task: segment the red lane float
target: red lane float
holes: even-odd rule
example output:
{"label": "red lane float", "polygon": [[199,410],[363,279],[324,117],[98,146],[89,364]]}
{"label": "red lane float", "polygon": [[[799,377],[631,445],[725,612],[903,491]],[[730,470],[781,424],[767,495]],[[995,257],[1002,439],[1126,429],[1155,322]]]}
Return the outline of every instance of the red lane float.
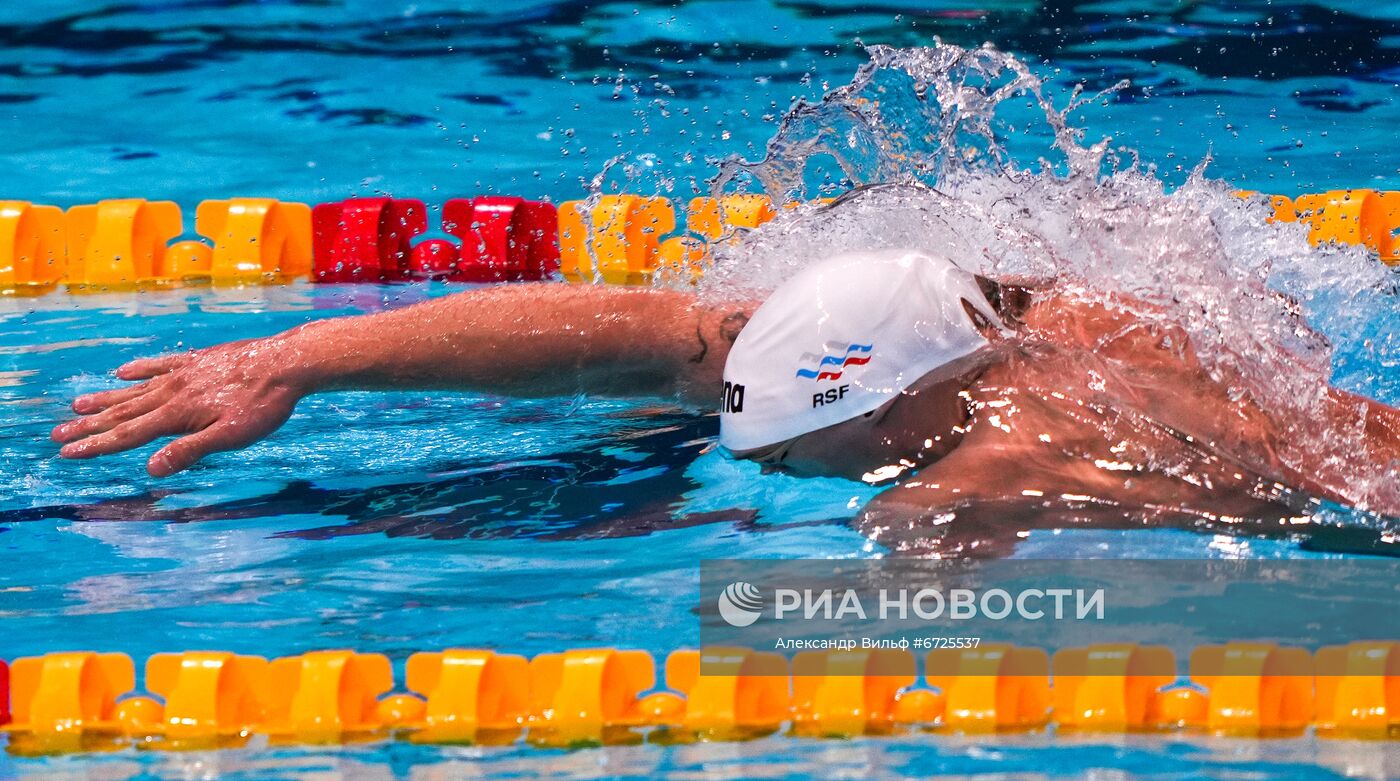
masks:
{"label": "red lane float", "polygon": [[449,281],[456,279],[460,258],[460,252],[457,244],[451,240],[441,239],[426,239],[415,245],[412,250],[411,264],[413,275],[422,278]]}
{"label": "red lane float", "polygon": [[438,279],[460,282],[536,281],[549,278],[559,267],[557,212],[552,204],[513,197],[483,196],[472,199],[451,199],[444,204],[440,228],[459,241],[437,238],[417,238],[429,230],[426,207],[420,200],[385,198],[356,198],[318,205],[313,211],[314,237],[312,280],[321,283],[406,281],[416,279]]}
{"label": "red lane float", "polygon": [[319,204],[312,211],[313,235],[313,256],[312,279],[316,282],[366,282],[405,281],[412,277],[412,239],[428,230],[426,208],[422,200],[381,198],[352,198],[340,202]]}
{"label": "red lane float", "polygon": [[465,282],[536,281],[549,278],[559,268],[558,221],[556,209],[552,204],[514,197],[482,196],[474,199],[452,199],[443,204],[442,221],[443,231],[460,239],[460,246],[441,239],[425,241],[413,249],[413,265],[416,275]]}
{"label": "red lane float", "polygon": [[9,666],[2,660],[0,660],[0,726],[6,725],[11,721],[10,706],[9,679]]}

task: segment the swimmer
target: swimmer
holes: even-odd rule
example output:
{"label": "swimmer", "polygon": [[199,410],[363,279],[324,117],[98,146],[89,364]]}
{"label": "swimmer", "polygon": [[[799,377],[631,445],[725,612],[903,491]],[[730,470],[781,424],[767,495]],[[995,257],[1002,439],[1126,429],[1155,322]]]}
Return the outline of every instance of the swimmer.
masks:
{"label": "swimmer", "polygon": [[[79,397],[71,405],[79,417],[52,430],[65,458],[89,458],[136,448],[163,437],[179,436],[149,457],[148,471],[159,478],[185,469],[212,453],[246,446],[276,431],[308,393],[348,389],[444,388],[526,396],[572,395],[669,396],[720,410],[720,445],[734,457],[798,475],[843,477],[893,485],[864,508],[857,523],[866,534],[895,551],[943,555],[997,555],[982,530],[1013,518],[1017,528],[1170,524],[1277,532],[1303,520],[1321,500],[1347,501],[1347,467],[1323,457],[1283,458],[1289,431],[1300,425],[1363,429],[1378,470],[1400,464],[1400,410],[1324,385],[1318,388],[1324,420],[1284,420],[1213,378],[1198,361],[1184,332],[1141,320],[1126,306],[1078,301],[1044,287],[974,276],[944,257],[914,250],[854,253],[811,264],[759,303],[711,303],[683,291],[522,283],[466,292],[383,313],[312,322],[278,335],[127,363],[116,374],[138,384]],[[1400,516],[1400,501],[1368,510]]]}

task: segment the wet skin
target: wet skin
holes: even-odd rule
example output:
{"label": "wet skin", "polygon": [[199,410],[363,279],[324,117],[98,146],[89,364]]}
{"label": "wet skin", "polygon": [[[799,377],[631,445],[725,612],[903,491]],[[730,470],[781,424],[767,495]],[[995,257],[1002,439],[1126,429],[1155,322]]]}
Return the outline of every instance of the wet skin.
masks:
{"label": "wet skin", "polygon": [[[1280,533],[1298,525],[1322,498],[1346,503],[1346,476],[1330,458],[1291,449],[1291,427],[1317,422],[1282,419],[1230,390],[1231,383],[1214,380],[1195,358],[1184,331],[1141,321],[1125,309],[1052,297],[1029,306],[1018,336],[988,348],[979,371],[964,385],[964,420],[951,422],[936,393],[926,404],[918,387],[896,404],[909,406],[896,421],[893,412],[876,428],[893,454],[898,452],[917,474],[871,501],[859,519],[864,532],[896,550],[945,555],[1001,555],[1016,541],[1005,529],[1058,528],[1080,524],[1117,528],[1166,524],[1243,533]],[[1400,414],[1390,407],[1322,386],[1317,403],[1329,426],[1364,425],[1377,470],[1400,462]],[[929,421],[938,421],[959,442],[948,454],[929,459],[918,447],[930,430]],[[1393,501],[1375,510],[1395,515],[1400,507]],[[936,408],[927,416],[919,409],[930,404]]]}
{"label": "wet skin", "polygon": [[[1286,452],[1291,426],[1355,424],[1364,428],[1378,468],[1400,461],[1400,411],[1321,385],[1317,390],[1325,421],[1280,421],[1203,370],[1182,331],[1141,321],[1127,309],[1037,293],[999,302],[1015,329],[969,359],[934,373],[876,413],[801,437],[791,444],[781,468],[800,473],[903,480],[862,511],[861,529],[896,550],[965,555],[988,543],[987,526],[1024,528],[1082,523],[1116,526],[1166,522],[1276,530],[1305,514],[1317,498],[1346,500],[1346,475],[1326,458]],[[589,393],[625,396],[672,395],[713,407],[725,359],[753,304],[715,305],[681,292],[544,285],[508,286],[464,293],[384,313],[316,322],[277,336],[127,363],[117,374],[137,385],[79,397],[72,405],[80,417],[53,429],[63,457],[86,458],[134,448],[165,436],[180,436],[152,455],[147,468],[158,477],[182,470],[212,452],[246,446],[280,427],[303,395],[329,389],[439,387],[522,395]],[[1400,500],[1370,509],[1400,516]]]}

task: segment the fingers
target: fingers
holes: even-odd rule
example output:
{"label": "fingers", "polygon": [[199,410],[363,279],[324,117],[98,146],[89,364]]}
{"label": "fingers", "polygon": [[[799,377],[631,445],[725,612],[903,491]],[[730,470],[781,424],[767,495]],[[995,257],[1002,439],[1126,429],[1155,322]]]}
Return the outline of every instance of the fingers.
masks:
{"label": "fingers", "polygon": [[148,461],[148,473],[154,477],[165,477],[188,468],[209,454],[238,448],[246,444],[245,437],[240,434],[236,425],[228,422],[219,422],[195,433],[179,438],[157,451]]}
{"label": "fingers", "polygon": [[[131,449],[145,444],[157,438],[186,431],[189,427],[169,410],[157,410],[123,421],[108,430],[65,445],[60,450],[60,456],[67,458],[85,459]],[[80,423],[87,421],[74,421]]]}
{"label": "fingers", "polygon": [[83,415],[90,415],[137,397],[147,392],[151,388],[147,382],[112,390],[91,393],[77,397],[72,403],[71,407],[74,412]]}
{"label": "fingers", "polygon": [[163,397],[155,395],[143,394],[133,399],[115,405],[89,416],[76,419],[55,427],[50,434],[54,441],[62,443],[72,442],[110,430],[125,421],[145,415],[163,404]]}
{"label": "fingers", "polygon": [[191,353],[190,352],[133,360],[119,367],[116,371],[117,378],[127,380],[143,380],[167,373],[179,367],[190,359]]}

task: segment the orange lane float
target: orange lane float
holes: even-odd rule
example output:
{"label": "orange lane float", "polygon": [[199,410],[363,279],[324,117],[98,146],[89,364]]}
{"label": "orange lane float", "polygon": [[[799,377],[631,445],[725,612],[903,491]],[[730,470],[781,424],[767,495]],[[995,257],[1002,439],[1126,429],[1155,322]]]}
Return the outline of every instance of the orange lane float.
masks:
{"label": "orange lane float", "polygon": [[565,278],[573,282],[590,282],[597,280],[613,284],[644,284],[650,282],[659,262],[661,238],[676,228],[675,210],[667,199],[628,195],[607,195],[588,200],[568,201],[560,204],[558,212],[561,261],[560,269]]}
{"label": "orange lane float", "polygon": [[896,704],[900,691],[916,681],[916,660],[911,652],[892,649],[841,651],[809,651],[796,654],[792,659],[793,727],[795,734],[829,737],[890,733],[895,725]]}
{"label": "orange lane float", "polygon": [[766,195],[742,194],[713,198],[695,198],[688,204],[687,230],[709,241],[716,241],[734,233],[736,229],[753,230],[777,216],[772,201]]}
{"label": "orange lane float", "polygon": [[[1363,189],[1347,189],[1300,195],[1295,198],[1279,195],[1265,196],[1273,209],[1272,222],[1301,222],[1308,227],[1308,240],[1314,244],[1333,243],[1365,246],[1381,260],[1390,265],[1400,263],[1400,243],[1394,235],[1400,227],[1400,192]],[[1252,191],[1240,191],[1240,197],[1252,197],[1258,194]]]}
{"label": "orange lane float", "polygon": [[1330,646],[1319,649],[1315,655],[1316,673],[1316,724],[1319,735],[1328,736],[1379,739],[1396,737],[1400,732],[1400,642],[1355,642],[1344,646]]}
{"label": "orange lane float", "polygon": [[765,195],[741,194],[714,198],[705,197],[692,199],[688,206],[685,235],[668,238],[659,247],[660,263],[678,276],[700,277],[711,258],[711,247],[714,243],[732,238],[741,232],[754,229],[773,219],[776,213],[771,200]]}
{"label": "orange lane float", "polygon": [[66,280],[71,289],[122,289],[145,285],[165,285],[177,280],[165,263],[167,245],[182,232],[181,210],[174,202],[134,198],[105,200],[98,203],[73,206],[67,211],[68,269]]}
{"label": "orange lane float", "polygon": [[216,283],[253,283],[304,278],[311,273],[312,241],[312,211],[306,204],[285,202],[263,198],[236,198],[228,200],[210,200],[200,203],[196,212],[196,232],[212,241],[206,266],[198,250],[180,243],[171,247],[166,256],[190,251],[190,256],[181,256],[171,268],[186,277],[206,275]]}
{"label": "orange lane float", "polygon": [[281,282],[307,275],[310,269],[310,211],[304,204],[286,203],[269,199],[237,198],[225,201],[204,201],[196,211],[196,232],[212,243],[195,240],[171,242],[183,232],[181,212],[174,202],[153,202],[142,199],[111,200],[71,207],[66,215],[67,261],[64,279],[71,288],[82,290],[108,290],[209,281],[222,284]]}
{"label": "orange lane float", "polygon": [[778,731],[790,715],[789,662],[779,654],[755,652],[749,649],[716,647],[699,650],[678,650],[668,656],[665,668],[666,686],[675,692],[658,692],[644,698],[640,706],[652,723],[662,725],[679,738],[735,740],[759,737]]}
{"label": "orange lane float", "polygon": [[388,658],[380,654],[362,654],[347,650],[329,650],[276,659],[268,666],[265,704],[266,718],[262,731],[275,737],[313,743],[325,743],[361,739],[380,731],[384,726],[379,714],[379,698],[394,687],[392,671]]}
{"label": "orange lane float", "polygon": [[663,270],[669,275],[677,279],[698,279],[712,260],[709,245],[696,236],[684,235],[669,238],[661,244],[658,250],[658,271]]}
{"label": "orange lane float", "polygon": [[1356,189],[1330,191],[1325,193],[1304,195],[1294,199],[1293,207],[1298,219],[1310,224],[1309,240],[1316,244],[1330,241],[1342,244],[1364,245],[1388,264],[1398,261],[1392,233],[1400,224],[1397,219],[1400,214],[1400,193],[1384,193],[1372,190]]}
{"label": "orange lane float", "polygon": [[942,717],[939,725],[952,730],[969,733],[1036,729],[1048,724],[1051,704],[1050,659],[1042,649],[1019,648],[1006,644],[988,644],[975,649],[942,649],[929,652],[925,666],[927,683],[940,691],[944,699]]}
{"label": "orange lane float", "polygon": [[120,700],[118,707],[118,720],[129,737],[151,740],[163,739],[183,747],[212,747],[235,744],[251,735],[265,721],[262,705],[268,698],[267,659],[222,652],[187,652],[176,654],[155,654],[146,663],[145,687],[159,697],[135,696]]}
{"label": "orange lane float", "polygon": [[655,665],[650,655],[642,651],[620,651],[612,649],[582,649],[536,656],[529,662],[531,714],[530,740],[541,745],[572,746],[641,741],[635,729],[648,724],[639,697],[655,685]]}
{"label": "orange lane float", "polygon": [[0,201],[0,291],[28,294],[45,293],[63,279],[67,270],[67,251],[66,222],[63,211],[53,206],[38,205],[23,201]]}
{"label": "orange lane float", "polygon": [[1300,734],[1312,720],[1314,704],[1312,656],[1305,649],[1280,647],[1269,643],[1234,643],[1198,647],[1190,654],[1190,681],[1205,689],[1204,707],[1194,707],[1161,721],[1177,721],[1218,734],[1253,736]]}
{"label": "orange lane float", "polygon": [[1178,677],[1168,648],[1116,643],[1058,651],[1050,660],[1042,650],[1000,644],[930,653],[925,660],[925,688],[916,685],[916,660],[910,652],[891,649],[800,652],[792,658],[735,647],[674,651],[666,661],[666,691],[655,691],[655,666],[649,653],[601,648],[542,654],[533,659],[470,648],[412,655],[406,664],[405,692],[395,693],[390,662],[383,655],[324,650],[275,660],[211,651],[153,655],[145,664],[146,695],[135,692],[134,664],[123,654],[67,652],[0,662],[0,723],[10,751],[21,754],[113,750],[134,742],[154,750],[235,747],[257,733],[279,742],[334,743],[400,736],[417,743],[507,744],[524,737],[535,745],[571,747],[620,743],[751,739],[787,729],[798,737],[839,737],[934,731],[977,733],[1039,729],[1053,722],[1060,730],[1110,732],[1186,729],[1236,737],[1296,736],[1312,724],[1322,737],[1383,739],[1400,736],[1400,642],[1360,642],[1308,652],[1265,642],[1198,647],[1190,656],[1190,681]]}
{"label": "orange lane float", "polygon": [[899,693],[895,702],[892,719],[895,725],[906,728],[926,729],[937,726],[941,721],[946,710],[946,697],[940,692],[928,689],[906,688]]}
{"label": "orange lane float", "polygon": [[1161,688],[1176,681],[1175,660],[1170,648],[1129,644],[1103,644],[1082,648],[1060,650],[1051,658],[1054,683],[1052,698],[1056,723],[1062,728],[1075,730],[1120,732],[1152,730],[1160,726],[1157,714]]}
{"label": "orange lane float", "polygon": [[[414,742],[499,744],[512,742],[519,737],[529,716],[530,668],[525,657],[479,650],[451,649],[438,653],[418,653],[409,657],[406,669],[406,687],[425,700],[399,695],[384,700],[380,705],[381,718],[392,726],[414,730],[410,737]],[[385,712],[386,705],[397,710],[393,716]],[[405,698],[414,699],[417,704],[404,702]]]}
{"label": "orange lane float", "polygon": [[1297,213],[1294,207],[1292,198],[1282,195],[1268,195],[1255,190],[1236,190],[1235,196],[1243,200],[1249,200],[1257,197],[1268,201],[1270,206],[1273,210],[1273,214],[1266,219],[1267,223],[1289,222],[1297,222]]}
{"label": "orange lane float", "polygon": [[49,753],[112,748],[123,731],[117,719],[117,698],[134,687],[134,669],[131,659],[123,654],[101,654],[90,652],[68,652],[16,659],[11,668],[11,723],[3,729],[10,734],[11,748],[24,753]]}

